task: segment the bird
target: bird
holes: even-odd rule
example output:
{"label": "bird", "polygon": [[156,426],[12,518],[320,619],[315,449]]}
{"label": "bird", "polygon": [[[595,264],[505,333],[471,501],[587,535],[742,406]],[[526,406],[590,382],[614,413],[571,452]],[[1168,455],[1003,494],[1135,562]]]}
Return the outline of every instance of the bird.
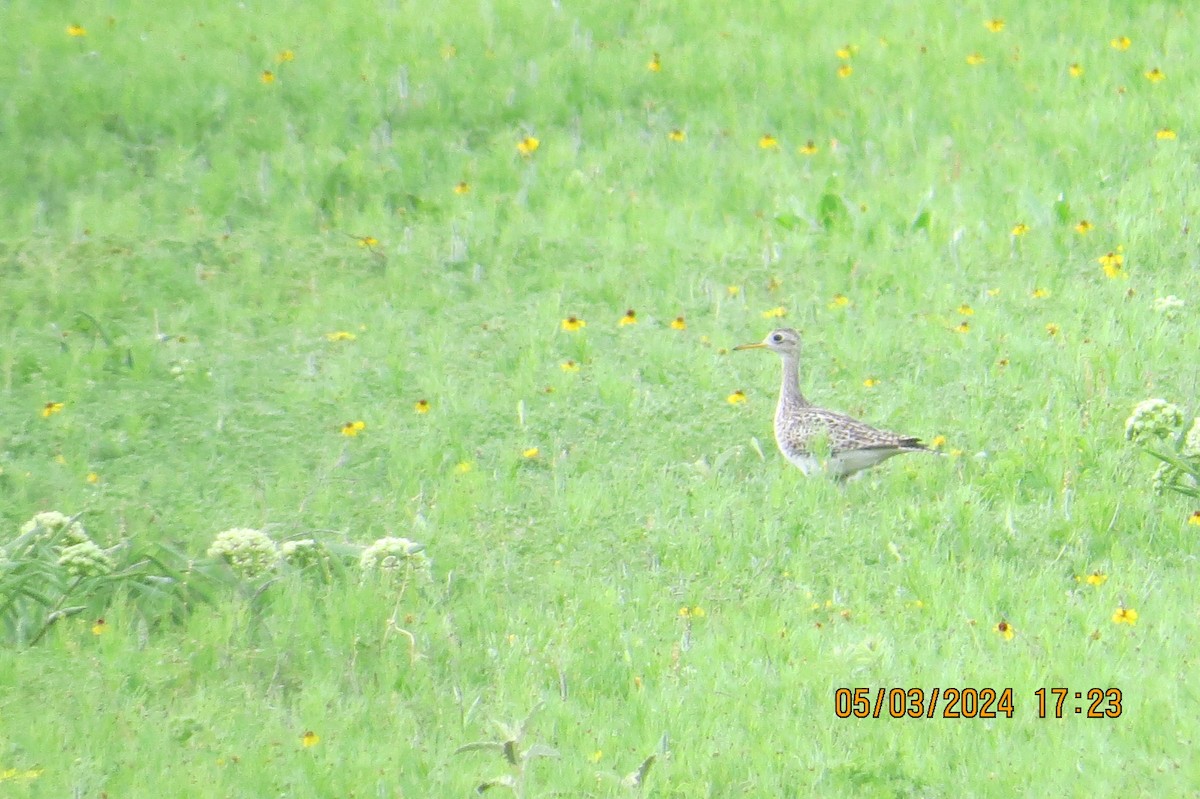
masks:
{"label": "bird", "polygon": [[782,362],[782,383],[774,419],[775,438],[781,453],[808,477],[822,470],[840,481],[896,455],[908,452],[926,452],[938,454],[916,438],[878,429],[844,414],[814,406],[804,397],[799,385],[800,334],[792,328],[780,328],[769,333],[763,341],[735,346],[734,350],[768,349],[778,354]]}

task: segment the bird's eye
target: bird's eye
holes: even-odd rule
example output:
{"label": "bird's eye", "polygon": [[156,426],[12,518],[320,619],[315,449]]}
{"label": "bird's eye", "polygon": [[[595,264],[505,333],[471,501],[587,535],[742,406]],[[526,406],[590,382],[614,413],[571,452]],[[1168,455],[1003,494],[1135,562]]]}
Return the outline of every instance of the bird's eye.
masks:
{"label": "bird's eye", "polygon": [[771,340],[776,343],[780,343],[784,340],[782,334],[776,333],[772,335]]}

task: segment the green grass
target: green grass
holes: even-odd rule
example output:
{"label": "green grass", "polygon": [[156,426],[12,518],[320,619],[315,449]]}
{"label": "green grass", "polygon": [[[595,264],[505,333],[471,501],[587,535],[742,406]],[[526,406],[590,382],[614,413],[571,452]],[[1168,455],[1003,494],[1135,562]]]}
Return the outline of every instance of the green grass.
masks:
{"label": "green grass", "polygon": [[[524,796],[630,796],[619,780],[655,754],[642,792],[657,796],[830,796],[1195,795],[1197,602],[1191,503],[1148,490],[1154,462],[1123,441],[1123,422],[1136,401],[1159,395],[1188,407],[1197,393],[1194,104],[1196,21],[1177,4],[877,4],[469,3],[235,4],[217,13],[133,0],[75,5],[69,18],[29,1],[0,8],[0,29],[23,32],[0,50],[0,219],[0,519],[12,532],[42,509],[77,514],[101,544],[168,545],[194,559],[190,580],[213,572],[205,552],[217,532],[241,526],[343,546],[397,534],[425,544],[435,580],[399,593],[347,569],[325,582],[290,573],[264,585],[218,582],[180,618],[125,597],[60,621],[35,645],[0,649],[0,794],[16,796],[460,796],[511,769],[497,751],[455,752],[531,715],[522,746],[553,746],[558,758],[531,758],[521,779]],[[770,432],[777,359],[728,349],[766,334],[774,307],[805,334],[804,387],[812,400],[907,434],[945,437],[950,458],[900,457],[843,487],[804,478],[775,452]],[[1013,688],[1012,719],[836,719],[836,687]],[[1034,690],[1121,688],[1119,719],[1038,718]],[[1123,273],[1110,279],[1096,259],[1122,247]],[[1188,302],[1173,319],[1152,307],[1168,294]],[[1111,621],[1122,603],[1140,614],[1133,627]],[[857,47],[843,79],[836,50]],[[525,135],[541,142],[529,158],[515,148]],[[573,314],[588,324],[573,334],[559,324]]]}

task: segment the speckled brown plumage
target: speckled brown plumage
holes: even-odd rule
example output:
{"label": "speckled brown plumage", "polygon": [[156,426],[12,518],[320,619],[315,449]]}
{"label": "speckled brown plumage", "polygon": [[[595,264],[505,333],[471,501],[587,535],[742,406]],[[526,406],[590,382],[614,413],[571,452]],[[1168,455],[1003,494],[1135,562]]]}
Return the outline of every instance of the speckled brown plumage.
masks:
{"label": "speckled brown plumage", "polygon": [[789,327],[773,331],[760,343],[738,346],[736,350],[766,348],[780,355],[782,362],[782,383],[774,421],[775,438],[781,452],[807,475],[821,469],[840,479],[877,464],[891,457],[905,452],[930,451],[919,439],[878,429],[846,415],[811,405],[804,397],[799,386],[799,365],[800,335]]}

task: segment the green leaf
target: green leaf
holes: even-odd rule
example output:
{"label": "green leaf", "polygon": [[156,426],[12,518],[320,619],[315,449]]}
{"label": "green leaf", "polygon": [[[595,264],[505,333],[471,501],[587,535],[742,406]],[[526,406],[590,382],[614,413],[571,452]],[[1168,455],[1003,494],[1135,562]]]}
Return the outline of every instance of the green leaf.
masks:
{"label": "green leaf", "polygon": [[818,206],[818,213],[821,225],[827,230],[845,227],[849,221],[849,214],[845,203],[840,195],[827,192],[821,196]]}
{"label": "green leaf", "polygon": [[1057,220],[1062,224],[1069,224],[1073,220],[1069,203],[1064,198],[1060,193],[1058,200],[1054,204],[1054,210]]}
{"label": "green leaf", "polygon": [[652,754],[644,760],[638,769],[628,775],[622,780],[622,784],[626,787],[633,788],[638,788],[643,786],[647,775],[651,767],[656,760],[656,755]]}

